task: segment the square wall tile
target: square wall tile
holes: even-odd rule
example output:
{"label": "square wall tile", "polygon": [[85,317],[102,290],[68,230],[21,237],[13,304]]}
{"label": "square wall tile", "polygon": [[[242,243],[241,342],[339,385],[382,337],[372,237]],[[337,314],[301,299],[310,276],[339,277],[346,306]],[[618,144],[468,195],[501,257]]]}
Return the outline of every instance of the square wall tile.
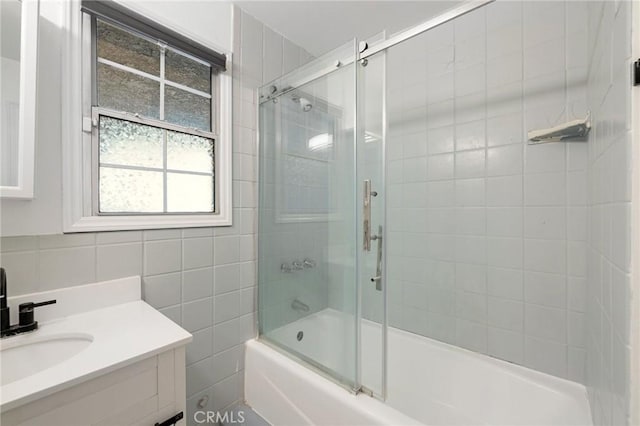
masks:
{"label": "square wall tile", "polygon": [[214,356],[213,360],[214,376],[214,383],[217,383],[243,370],[244,368],[244,346],[239,345],[225,351],[221,352]]}
{"label": "square wall tile", "polygon": [[182,324],[185,329],[191,332],[199,330],[213,325],[213,302],[212,298],[209,297],[197,300],[192,302],[183,303]]}
{"label": "square wall tile", "polygon": [[134,243],[130,244],[106,245],[97,246],[97,280],[100,281],[113,279],[142,274],[142,253],[143,255],[142,243]]}
{"label": "square wall tile", "polygon": [[556,342],[563,344],[567,344],[567,314],[565,310],[534,305],[528,303],[525,307],[525,334],[531,336]]}
{"label": "square wall tile", "polygon": [[506,268],[521,268],[523,260],[523,249],[522,240],[519,238],[487,238],[487,265]]}
{"label": "square wall tile", "polygon": [[229,407],[233,404],[238,402],[243,397],[240,394],[240,384],[242,380],[242,376],[239,374],[235,374],[230,377],[220,382],[216,383],[213,387],[213,408],[218,411]]}
{"label": "square wall tile", "polygon": [[506,176],[504,177],[493,177],[487,179],[487,206],[496,207],[517,207],[522,205],[523,193],[522,176]]}
{"label": "square wall tile", "polygon": [[156,308],[161,308],[181,303],[181,277],[180,273],[172,273],[170,274],[143,277],[142,282],[142,291],[143,299],[152,306]]}
{"label": "square wall tile", "polygon": [[529,238],[546,239],[562,240],[566,238],[566,209],[563,207],[529,207],[525,209],[525,237]]}
{"label": "square wall tile", "polygon": [[487,235],[494,237],[522,237],[523,229],[523,209],[520,207],[492,207],[486,209],[487,221]]}
{"label": "square wall tile", "polygon": [[519,301],[498,298],[492,297],[488,297],[488,325],[514,331],[520,334],[523,332],[524,316],[524,307],[523,303]]}
{"label": "square wall tile", "polygon": [[239,261],[239,237],[235,236],[222,236],[214,238],[214,264],[219,265],[237,262]]}
{"label": "square wall tile", "polygon": [[528,336],[525,336],[525,356],[524,365],[534,369],[560,377],[567,377],[568,372],[567,357],[567,347],[566,345],[551,341]]}
{"label": "square wall tile", "polygon": [[521,333],[490,327],[488,329],[488,354],[494,357],[519,364],[523,364],[524,354],[524,337]]}
{"label": "square wall tile", "polygon": [[455,190],[456,206],[463,207],[481,207],[485,205],[485,180],[482,178],[478,178],[474,179],[459,179],[455,181]]}
{"label": "square wall tile", "polygon": [[540,272],[525,271],[525,302],[549,307],[562,308],[566,308],[567,292],[567,288],[566,277],[561,274],[552,274]]}
{"label": "square wall tile", "polygon": [[527,174],[525,177],[525,205],[530,206],[553,206],[564,205],[566,194],[566,182],[564,173],[544,173],[540,174]]}
{"label": "square wall tile", "polygon": [[2,266],[6,272],[8,291],[9,295],[18,295],[32,293],[38,290],[39,285],[38,268],[38,256],[36,251],[21,251],[17,252],[4,252],[0,255]]}
{"label": "square wall tile", "polygon": [[458,319],[456,322],[456,344],[464,348],[481,353],[487,353],[487,329],[486,325],[480,323]]}
{"label": "square wall tile", "polygon": [[472,151],[457,152],[455,157],[456,171],[456,177],[461,179],[479,177],[484,176],[485,172],[485,168],[486,154],[484,149],[480,149]]}
{"label": "square wall tile", "polygon": [[182,266],[182,244],[180,240],[165,240],[161,241],[147,241],[144,245],[144,275],[153,275],[179,271]]}
{"label": "square wall tile", "polygon": [[523,153],[521,145],[507,145],[487,149],[487,176],[521,175],[523,166]]}
{"label": "square wall tile", "polygon": [[506,299],[515,300],[523,300],[523,271],[520,269],[512,269],[493,267],[488,267],[487,274],[488,294],[494,296]]}
{"label": "square wall tile", "polygon": [[96,281],[96,250],[95,246],[85,246],[87,247],[64,248],[47,250],[43,250],[39,252],[37,265],[39,281],[41,285],[40,291],[81,284],[88,284]]}
{"label": "square wall tile", "polygon": [[215,296],[214,301],[214,323],[216,324],[233,319],[238,317],[240,312],[240,300],[241,294],[239,291],[235,291]]}
{"label": "square wall tile", "polygon": [[212,356],[212,328],[206,328],[192,333],[193,337],[193,341],[186,346],[186,365],[188,366],[204,359]]}
{"label": "square wall tile", "polygon": [[525,239],[524,248],[525,269],[532,271],[554,273],[559,273],[561,274],[566,272],[566,243],[561,240],[557,241],[547,240]]}
{"label": "square wall tile", "polygon": [[203,360],[199,361],[188,366],[186,370],[186,393],[188,398],[196,393],[204,390],[213,385],[213,372],[212,357],[208,357]]}
{"label": "square wall tile", "polygon": [[182,272],[182,297],[184,302],[191,301],[211,296],[213,295],[214,287],[214,271],[212,267],[197,269]]}
{"label": "square wall tile", "polygon": [[207,267],[213,265],[213,238],[206,237],[204,238],[194,238],[184,239],[182,243],[183,257],[183,269],[191,269]]}

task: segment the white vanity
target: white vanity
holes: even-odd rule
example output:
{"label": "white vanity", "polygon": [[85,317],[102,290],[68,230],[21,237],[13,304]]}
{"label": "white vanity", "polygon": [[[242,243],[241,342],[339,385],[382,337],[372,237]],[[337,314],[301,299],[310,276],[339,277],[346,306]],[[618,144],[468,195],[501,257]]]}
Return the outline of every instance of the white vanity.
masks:
{"label": "white vanity", "polygon": [[[8,298],[13,323],[17,322],[17,306],[21,303],[55,299],[58,303],[37,309],[34,315],[40,326],[36,331],[4,338],[0,342],[0,423],[4,426],[24,425],[63,426],[153,424],[162,422],[185,410],[185,345],[193,339],[189,333],[141,300],[140,277],[131,277],[122,279]],[[185,419],[176,424],[185,425]]]}

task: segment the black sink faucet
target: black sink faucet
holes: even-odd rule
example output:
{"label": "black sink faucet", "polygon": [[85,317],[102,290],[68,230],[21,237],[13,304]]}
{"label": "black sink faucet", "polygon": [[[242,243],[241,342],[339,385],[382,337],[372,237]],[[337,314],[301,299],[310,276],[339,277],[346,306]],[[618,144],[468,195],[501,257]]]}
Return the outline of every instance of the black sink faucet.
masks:
{"label": "black sink faucet", "polygon": [[7,294],[6,273],[4,269],[0,267],[0,337],[4,337],[22,333],[38,329],[38,323],[35,319],[34,314],[34,308],[56,303],[56,299],[38,303],[29,302],[20,304],[18,308],[19,310],[19,324],[10,325],[10,311],[7,305]]}

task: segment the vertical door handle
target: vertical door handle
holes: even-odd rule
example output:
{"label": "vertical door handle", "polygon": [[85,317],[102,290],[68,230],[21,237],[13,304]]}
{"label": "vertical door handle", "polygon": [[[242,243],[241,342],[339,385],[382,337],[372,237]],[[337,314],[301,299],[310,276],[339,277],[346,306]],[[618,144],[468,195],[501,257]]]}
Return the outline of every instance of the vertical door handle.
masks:
{"label": "vertical door handle", "polygon": [[371,240],[377,240],[377,248],[376,271],[376,276],[370,279],[375,283],[376,290],[381,291],[382,289],[382,266],[383,252],[382,254],[383,246],[382,242],[383,236],[383,230],[382,226],[379,226],[377,235],[372,236]]}
{"label": "vertical door handle", "polygon": [[364,182],[363,209],[363,248],[366,252],[371,250],[371,180],[367,179]]}

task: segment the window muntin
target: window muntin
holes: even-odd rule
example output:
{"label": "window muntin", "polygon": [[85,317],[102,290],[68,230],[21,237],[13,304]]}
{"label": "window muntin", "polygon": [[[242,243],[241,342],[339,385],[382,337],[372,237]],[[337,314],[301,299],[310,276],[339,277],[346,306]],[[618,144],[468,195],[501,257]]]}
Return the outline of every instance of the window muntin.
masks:
{"label": "window muntin", "polygon": [[215,213],[215,141],[213,113],[213,73],[210,65],[98,19],[93,19],[95,47],[95,83],[97,99],[93,108],[93,119],[97,127],[93,137],[96,154],[97,180],[95,209],[97,214],[125,215],[140,214]]}
{"label": "window muntin", "polygon": [[98,115],[99,138],[98,197],[99,212],[103,214],[126,214],[147,213],[151,214],[172,213],[213,213],[215,209],[214,196],[215,192],[214,172],[215,156],[213,139],[197,135],[151,126],[130,120],[103,115]]}
{"label": "window muntin", "polygon": [[160,76],[160,65],[161,47],[157,44],[101,20],[97,20],[96,34],[96,45],[98,57],[153,75]]}

